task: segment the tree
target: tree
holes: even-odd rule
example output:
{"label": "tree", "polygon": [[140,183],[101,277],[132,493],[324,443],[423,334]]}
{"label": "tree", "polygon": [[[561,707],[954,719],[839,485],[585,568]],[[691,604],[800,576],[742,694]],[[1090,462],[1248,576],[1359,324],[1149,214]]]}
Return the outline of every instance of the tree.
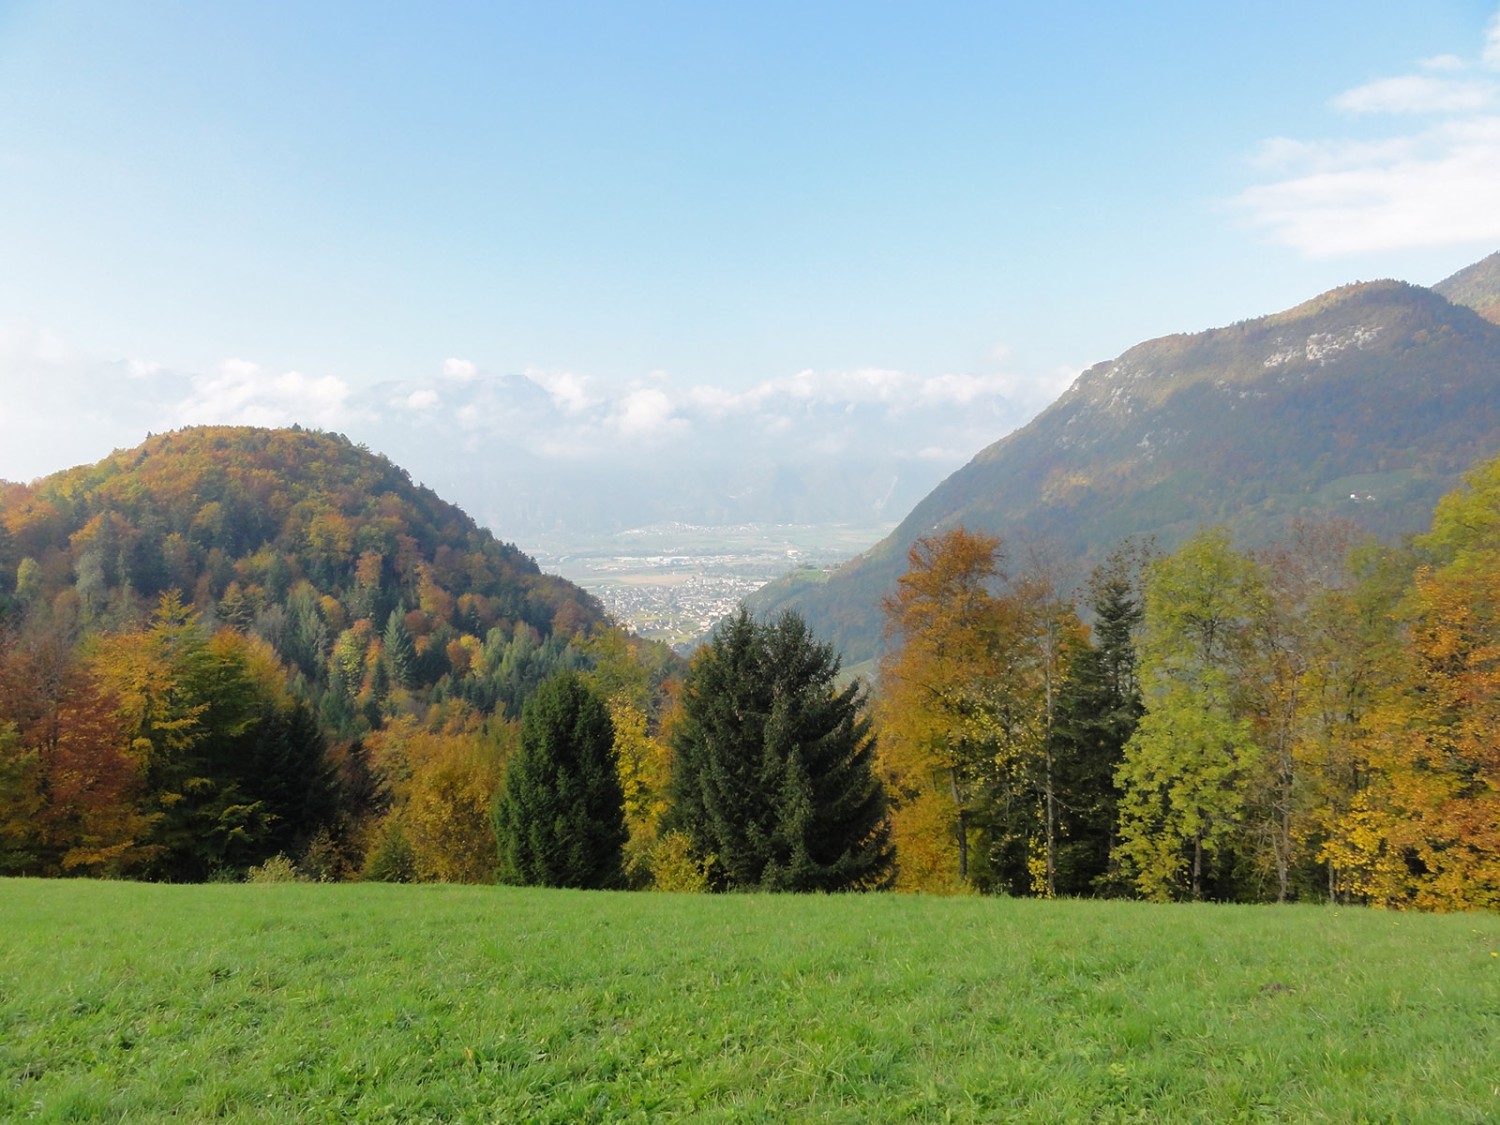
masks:
{"label": "tree", "polygon": [[504,787],[495,807],[495,830],[498,843],[501,881],[517,884],[583,888],[612,888],[623,883],[623,847],[627,837],[621,788],[614,753],[614,733],[607,706],[574,672],[562,672],[545,681],[523,707],[519,748],[506,773]]}
{"label": "tree", "polygon": [[1143,710],[1137,678],[1136,634],[1142,619],[1139,579],[1140,558],[1136,550],[1126,546],[1095,570],[1089,582],[1088,601],[1093,614],[1092,643],[1076,645],[1070,650],[1051,735],[1052,756],[1057,764],[1058,813],[1058,893],[1079,895],[1100,891],[1107,879],[1117,817],[1118,793],[1113,780],[1126,744],[1136,728]]}
{"label": "tree", "polygon": [[1037,612],[1042,601],[991,592],[1003,559],[998,539],[958,527],[940,536],[922,537],[908,552],[909,567],[884,605],[889,633],[900,638],[882,665],[882,775],[891,793],[898,868],[897,884],[906,889],[941,889],[953,882],[986,886],[996,880],[994,852],[1011,852],[1007,884],[1023,893],[1030,888],[1029,837],[1045,830],[1036,803],[1034,768],[1045,723],[1045,678],[1037,673],[1054,668],[1037,644],[1039,632],[1053,638],[1054,614]]}
{"label": "tree", "polygon": [[469,713],[454,716],[440,728],[426,729],[409,717],[398,718],[367,739],[375,774],[390,803],[386,832],[372,842],[372,852],[393,845],[388,833],[400,828],[400,845],[410,857],[408,879],[477,883],[494,881],[497,852],[493,810],[514,725],[495,719],[483,723]]}
{"label": "tree", "polygon": [[384,648],[390,664],[391,679],[397,686],[408,689],[414,686],[417,660],[416,648],[411,634],[399,609],[393,609],[388,617],[384,633]]}
{"label": "tree", "polygon": [[770,623],[755,621],[744,609],[721,625],[693,661],[683,685],[680,717],[673,729],[672,807],[662,828],[687,834],[695,859],[707,865],[714,890],[837,891],[878,887],[886,882],[892,861],[883,791],[874,772],[875,744],[860,684],[838,687],[839,662],[830,645],[815,641],[801,618],[790,612]]}
{"label": "tree", "polygon": [[1203,897],[1209,859],[1229,857],[1243,824],[1248,779],[1257,767],[1260,753],[1241,699],[1244,664],[1263,587],[1254,564],[1231,549],[1227,532],[1216,528],[1199,534],[1173,555],[1155,562],[1148,575],[1140,678],[1147,711],[1126,746],[1116,780],[1121,790],[1118,855],[1142,893],[1151,898]]}
{"label": "tree", "polygon": [[1500,596],[1494,577],[1500,570],[1500,459],[1474,469],[1464,487],[1444,497],[1435,510],[1431,532],[1417,541],[1430,560],[1418,569],[1396,613],[1406,632],[1396,674],[1367,720],[1367,750],[1374,777],[1352,806],[1339,844],[1357,890],[1380,905],[1445,910],[1500,907]]}

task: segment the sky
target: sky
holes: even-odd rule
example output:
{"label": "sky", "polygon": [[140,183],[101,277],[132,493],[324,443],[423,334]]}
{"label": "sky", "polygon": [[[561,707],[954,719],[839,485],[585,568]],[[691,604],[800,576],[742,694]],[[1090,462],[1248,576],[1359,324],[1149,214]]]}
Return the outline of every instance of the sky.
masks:
{"label": "sky", "polygon": [[26,480],[136,444],[149,432],[202,423],[304,424],[367,442],[484,516],[486,488],[518,490],[555,469],[578,478],[787,459],[816,466],[864,456],[926,488],[1045,406],[1082,370],[1154,335],[1205,329],[1286,308],[1340,283],[1385,276],[1429,285],[1500,247],[1500,17],[1493,0],[1057,3],[382,3],[0,0],[0,479]]}

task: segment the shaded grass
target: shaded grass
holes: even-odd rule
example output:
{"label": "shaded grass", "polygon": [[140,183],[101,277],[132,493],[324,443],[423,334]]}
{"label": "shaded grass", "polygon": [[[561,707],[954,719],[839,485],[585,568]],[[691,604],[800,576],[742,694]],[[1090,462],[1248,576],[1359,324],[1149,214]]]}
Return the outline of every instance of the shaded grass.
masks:
{"label": "shaded grass", "polygon": [[1143,904],[923,898],[616,895],[497,888],[291,885],[174,887],[78,882],[0,881],[0,1120],[657,1121],[981,1121],[1278,1120],[1474,1122],[1493,1119],[1500,1102],[1500,916],[1405,916],[1318,907],[1162,907]]}

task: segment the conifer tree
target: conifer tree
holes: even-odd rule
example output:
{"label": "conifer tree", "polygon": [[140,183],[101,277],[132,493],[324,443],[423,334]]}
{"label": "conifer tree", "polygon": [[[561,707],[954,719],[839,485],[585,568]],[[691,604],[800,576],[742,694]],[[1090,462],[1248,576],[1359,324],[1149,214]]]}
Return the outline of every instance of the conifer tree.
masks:
{"label": "conifer tree", "polygon": [[623,847],[627,837],[623,808],[624,799],[617,772],[613,728],[606,705],[574,672],[564,671],[543,682],[523,708],[519,750],[507,769],[505,784],[494,809],[501,881],[510,883],[575,888],[609,888],[623,885]]}
{"label": "conifer tree", "polygon": [[399,607],[391,612],[388,618],[383,637],[384,648],[390,664],[390,673],[394,682],[400,687],[409,689],[415,685],[417,658],[416,648]]}
{"label": "conifer tree", "polygon": [[683,687],[683,714],[673,733],[673,805],[664,829],[686,832],[699,860],[713,860],[709,870],[715,889],[835,891],[876,887],[887,881],[892,859],[883,791],[873,769],[875,744],[859,684],[838,688],[839,662],[830,645],[815,642],[801,617],[789,612],[774,623],[757,622],[742,608],[738,616],[724,623],[694,661]]}
{"label": "conifer tree", "polygon": [[1057,721],[1052,732],[1053,752],[1058,765],[1058,787],[1063,794],[1059,826],[1058,889],[1059,894],[1083,895],[1098,892],[1108,872],[1119,798],[1113,781],[1127,741],[1134,732],[1143,710],[1136,672],[1135,632],[1141,624],[1142,608],[1137,586],[1137,563],[1128,548],[1117,552],[1096,570],[1089,584],[1089,601],[1094,617],[1092,643],[1073,649],[1060,694]]}

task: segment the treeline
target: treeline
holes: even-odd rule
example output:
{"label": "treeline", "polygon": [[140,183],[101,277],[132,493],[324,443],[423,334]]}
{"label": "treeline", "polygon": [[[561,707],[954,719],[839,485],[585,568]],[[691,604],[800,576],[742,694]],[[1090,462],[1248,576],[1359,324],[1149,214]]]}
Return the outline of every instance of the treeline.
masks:
{"label": "treeline", "polygon": [[875,692],[841,677],[837,656],[794,615],[759,622],[743,611],[722,625],[689,664],[612,626],[580,592],[544,576],[378,458],[324,434],[205,430],[170,436],[99,466],[8,491],[0,529],[0,873],[165,879],[272,878],[485,881],[688,890],[910,890],[1246,901],[1329,900],[1434,910],[1500,906],[1500,460],[1438,505],[1430,533],[1401,548],[1359,542],[1338,526],[1306,527],[1277,549],[1238,552],[1223,530],[1205,529],[1169,556],[1126,544],[1073,596],[1041,551],[1009,558],[998,540],[958,528],[917,541],[885,607],[890,643]]}
{"label": "treeline", "polygon": [[1125,548],[1094,573],[1083,604],[1091,629],[1034,558],[1007,577],[1000,542],[960,529],[919,541],[886,608],[895,643],[882,668],[882,775],[892,799],[900,885],[913,889],[972,888],[1038,895],[1120,894],[1163,900],[1283,901],[1324,900],[1443,910],[1500,906],[1500,462],[1492,462],[1439,504],[1429,533],[1402,549],[1355,543],[1338,527],[1300,528],[1291,543],[1260,552],[1239,553],[1223,529],[1207,529],[1164,558]]}
{"label": "treeline", "polygon": [[[489,801],[523,701],[558,669],[593,667],[611,632],[596,601],[483,530],[386,460],[332,433],[203,426],[154,437],[136,449],[29,484],[0,484],[0,873],[105,874],[167,879],[234,877],[280,853],[318,877],[348,877],[370,868],[429,878],[476,878],[494,862],[459,854],[472,843],[476,800],[488,834]],[[655,691],[674,665],[670,652],[619,640]]]}

